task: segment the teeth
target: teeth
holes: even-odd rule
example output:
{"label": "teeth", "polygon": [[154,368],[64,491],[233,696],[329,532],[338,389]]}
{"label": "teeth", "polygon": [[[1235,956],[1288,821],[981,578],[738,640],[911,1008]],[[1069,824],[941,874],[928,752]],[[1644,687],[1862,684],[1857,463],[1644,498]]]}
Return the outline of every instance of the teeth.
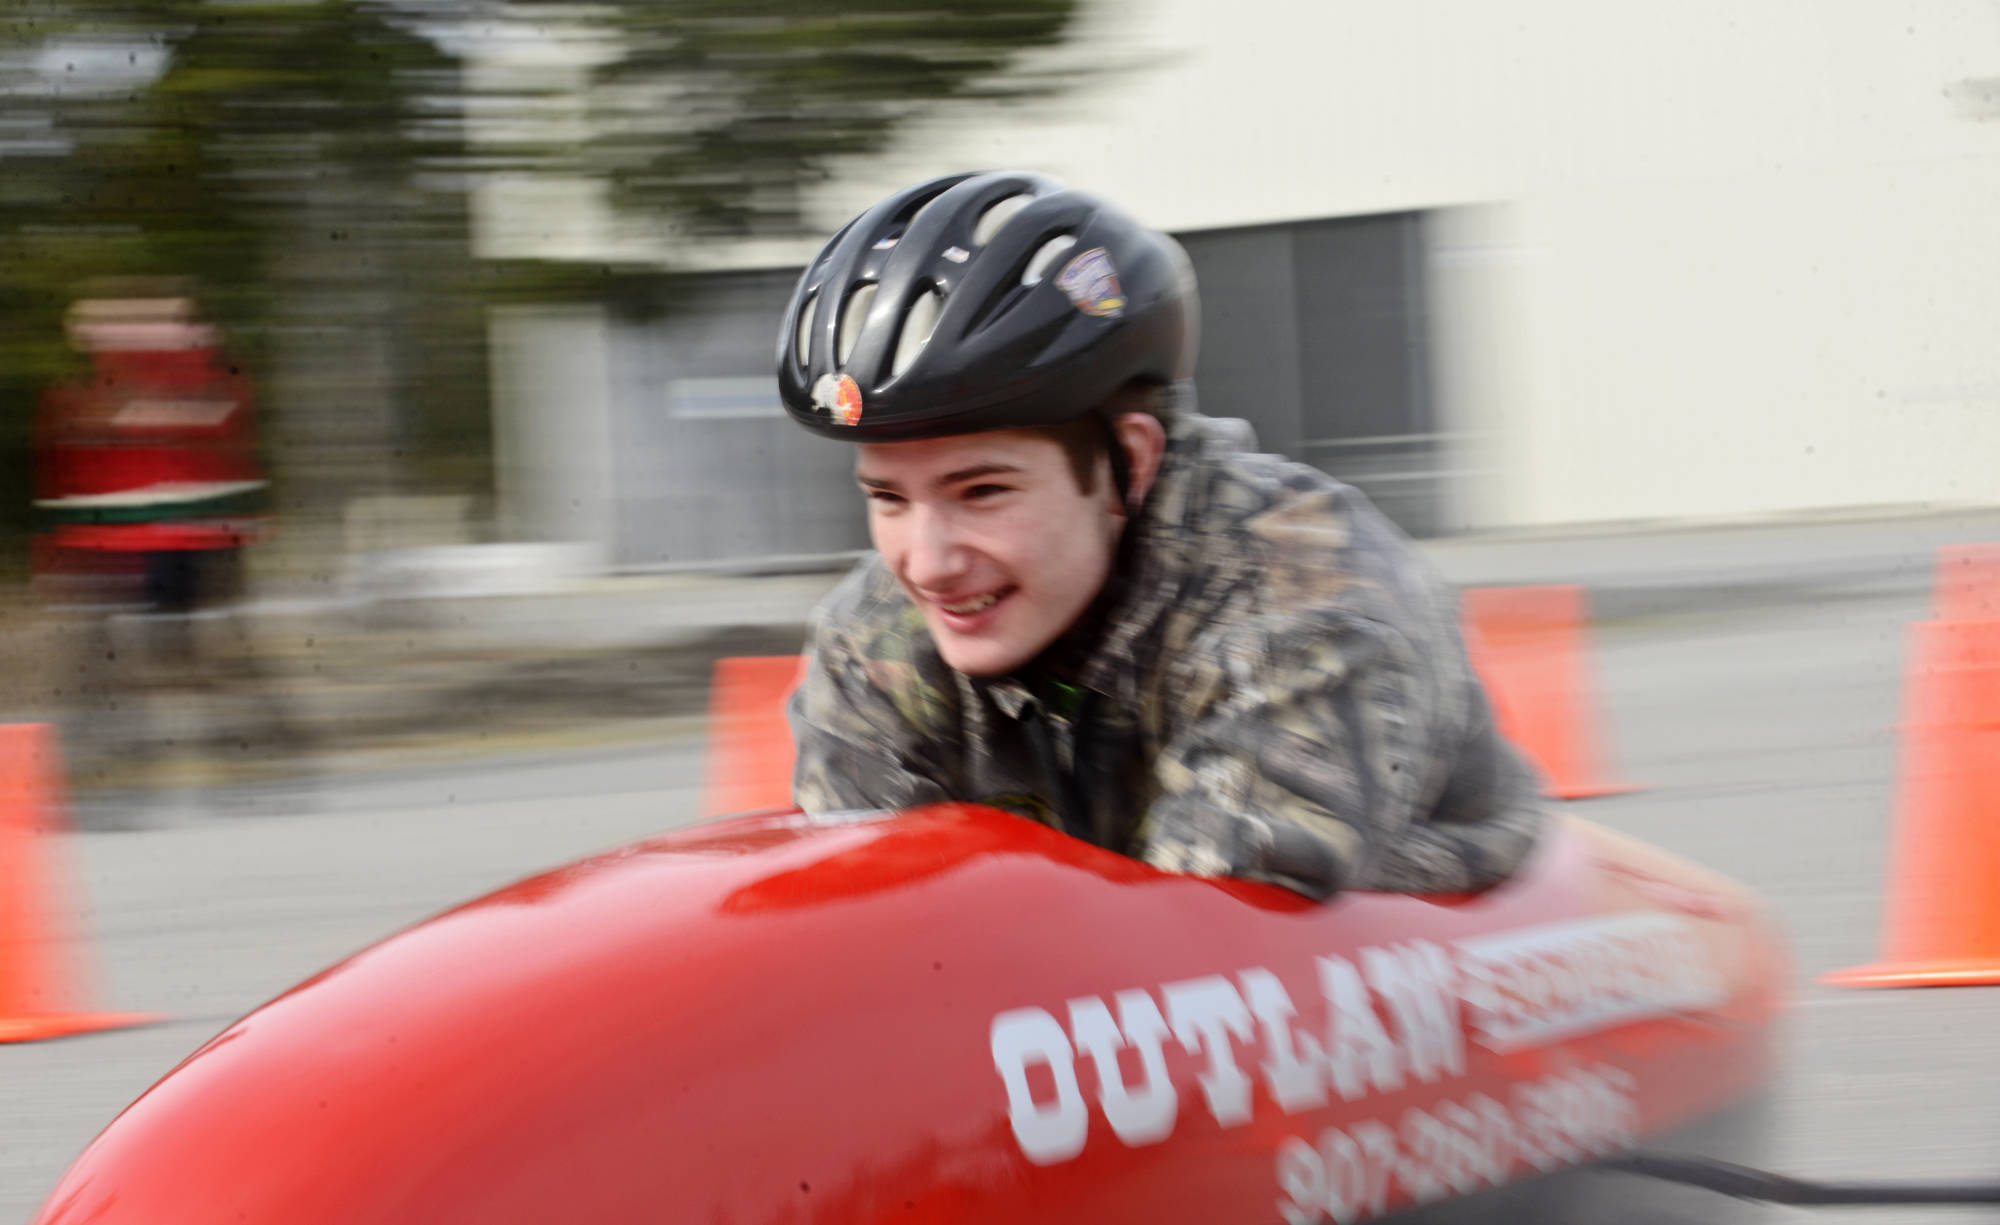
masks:
{"label": "teeth", "polygon": [[941,605],[945,610],[951,613],[959,615],[969,615],[988,608],[997,602],[997,595],[990,593],[961,604],[953,605]]}

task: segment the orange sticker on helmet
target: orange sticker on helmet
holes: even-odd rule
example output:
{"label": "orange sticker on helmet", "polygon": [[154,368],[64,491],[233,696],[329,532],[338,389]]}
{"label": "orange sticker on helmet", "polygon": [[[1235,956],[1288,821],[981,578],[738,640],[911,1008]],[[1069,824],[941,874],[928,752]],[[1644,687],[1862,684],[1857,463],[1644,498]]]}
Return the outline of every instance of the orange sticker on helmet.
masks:
{"label": "orange sticker on helmet", "polygon": [[859,386],[852,377],[844,373],[823,375],[814,385],[813,398],[815,406],[829,413],[834,422],[849,426],[859,425],[863,410],[863,402]]}

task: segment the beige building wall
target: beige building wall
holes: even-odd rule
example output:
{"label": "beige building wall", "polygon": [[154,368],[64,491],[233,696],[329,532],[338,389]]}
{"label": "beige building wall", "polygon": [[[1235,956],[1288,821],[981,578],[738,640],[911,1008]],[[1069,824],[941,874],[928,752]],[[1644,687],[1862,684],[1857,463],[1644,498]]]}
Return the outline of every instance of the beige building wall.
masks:
{"label": "beige building wall", "polygon": [[1949,159],[1664,184],[1636,184],[1453,212],[1440,219],[1435,274],[1441,308],[1442,393],[1456,423],[1487,434],[1470,456],[1480,475],[1464,487],[1463,521],[1492,526],[1688,516],[1730,517],[1827,508],[2000,503],[2000,160]]}
{"label": "beige building wall", "polygon": [[[1036,105],[948,115],[913,127],[894,155],[849,166],[823,200],[827,229],[895,187],[928,174],[977,165],[1037,166],[1109,196],[1165,229],[1205,228],[1410,209],[1435,210],[1434,290],[1441,403],[1461,444],[1455,522],[1477,528],[1921,503],[2000,502],[2000,87],[2000,5],[1987,0],[1686,0],[1670,5],[1605,4],[1602,0],[1398,0],[1099,0],[1079,40],[1047,61],[1101,69],[1093,85]],[[810,243],[706,251],[707,264],[767,266],[804,260]]]}
{"label": "beige building wall", "polygon": [[1103,53],[1146,62],[1056,116],[930,132],[896,173],[850,180],[845,204],[857,206],[895,181],[956,162],[1036,163],[1116,197],[1165,227],[1190,228],[1416,208],[1438,210],[1433,266],[1440,400],[1459,442],[1453,523],[1493,527],[2000,500],[2000,120],[1978,109],[2000,74],[2000,4],[1938,0],[1890,5],[1864,0],[1687,0],[1675,5],[1609,5],[1593,0],[1410,0],[1397,4],[1161,0],[1102,8],[1103,20],[1139,36]]}

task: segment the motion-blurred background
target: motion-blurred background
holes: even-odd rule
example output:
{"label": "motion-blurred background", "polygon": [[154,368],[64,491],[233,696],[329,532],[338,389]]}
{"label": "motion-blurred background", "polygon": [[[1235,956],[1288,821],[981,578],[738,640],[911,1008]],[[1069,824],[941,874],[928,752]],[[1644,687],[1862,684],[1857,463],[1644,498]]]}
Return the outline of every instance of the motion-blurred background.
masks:
{"label": "motion-blurred background", "polygon": [[[96,1124],[224,1020],[362,941],[513,873],[692,817],[711,660],[795,651],[805,610],[866,539],[847,449],[791,427],[769,374],[776,321],[800,263],[848,216],[900,185],[953,169],[1018,166],[1057,174],[1180,236],[1197,262],[1205,317],[1197,381],[1206,411],[1251,420],[1265,446],[1326,468],[1374,496],[1459,584],[1579,584],[1590,594],[1607,744],[1646,791],[1591,810],[1770,892],[1792,922],[1807,973],[1864,959],[1872,941],[1892,794],[1902,625],[1926,615],[1938,546],[2000,537],[2000,12],[1993,0],[1606,3],[1454,0],[934,0],[837,6],[794,0],[4,0],[0,42],[0,719],[57,723],[111,992],[125,1006],[178,1008],[179,1024],[0,1056],[0,1084],[22,1086],[0,1169],[0,1215],[27,1209]],[[1885,1174],[1992,1160],[1993,1118],[1959,1087],[1996,1070],[1976,994],[1891,1011],[1821,994],[1806,1015],[1790,1155],[1826,1174],[1886,1153]],[[107,416],[154,433],[145,463],[103,437]],[[224,537],[188,541],[189,505],[230,518]]]}
{"label": "motion-blurred background", "polygon": [[[432,601],[551,595],[615,576],[794,570],[836,565],[866,543],[845,449],[785,428],[769,374],[772,327],[800,262],[845,218],[900,184],[961,167],[1022,165],[1067,177],[1182,237],[1196,260],[1205,309],[1198,382],[1208,411],[1250,419],[1264,444],[1357,483],[1416,536],[1957,507],[2000,503],[1999,241],[1990,219],[2000,173],[2000,14],[1991,3],[1679,5],[1636,11],[1562,0],[1496,7],[1449,0],[1389,6],[1183,0],[1007,0],[831,7],[777,0],[673,2],[14,0],[0,29],[0,439],[0,539],[21,613],[63,611],[82,648],[37,642],[4,705],[71,707],[112,747],[165,736],[119,695],[163,650],[122,613],[247,610],[225,645],[271,684],[370,680],[360,626],[441,624]],[[78,336],[78,310],[172,299],[217,330],[212,364],[236,379],[250,459],[197,491],[257,487],[230,574],[149,572],[130,524],[174,518],[133,490],[190,479],[174,465],[106,478],[101,455],[52,460],[50,389],[103,383],[107,354]],[[318,713],[303,695],[288,714],[246,699],[255,726],[305,732]],[[443,623],[550,620],[486,602]]]}

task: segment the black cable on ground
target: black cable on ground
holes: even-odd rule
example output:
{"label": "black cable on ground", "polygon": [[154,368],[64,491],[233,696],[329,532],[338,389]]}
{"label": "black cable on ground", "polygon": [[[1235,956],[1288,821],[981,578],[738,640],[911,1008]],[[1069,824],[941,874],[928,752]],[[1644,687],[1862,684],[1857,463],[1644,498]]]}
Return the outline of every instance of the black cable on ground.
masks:
{"label": "black cable on ground", "polygon": [[1917,1182],[1833,1183],[1802,1180],[1710,1159],[1632,1154],[1603,1160],[1594,1167],[1699,1187],[1741,1199],[1795,1206],[1993,1204],[2000,1203],[2000,1182],[1931,1183]]}

